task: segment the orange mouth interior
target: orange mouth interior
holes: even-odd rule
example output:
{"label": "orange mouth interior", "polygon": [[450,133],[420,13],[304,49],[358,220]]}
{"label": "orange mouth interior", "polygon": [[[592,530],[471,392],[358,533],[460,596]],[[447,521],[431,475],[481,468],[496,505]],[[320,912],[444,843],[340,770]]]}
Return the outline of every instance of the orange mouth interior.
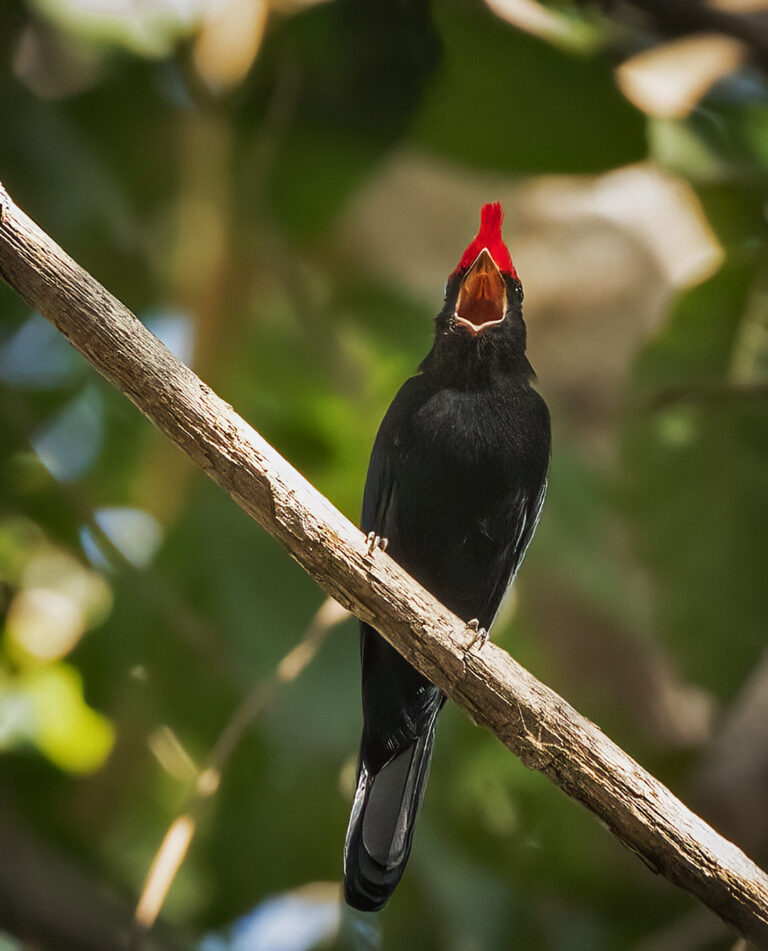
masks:
{"label": "orange mouth interior", "polygon": [[464,279],[458,296],[455,314],[456,323],[467,328],[472,333],[476,334],[488,327],[500,324],[504,319],[506,307],[506,287],[501,273],[487,250],[483,250]]}

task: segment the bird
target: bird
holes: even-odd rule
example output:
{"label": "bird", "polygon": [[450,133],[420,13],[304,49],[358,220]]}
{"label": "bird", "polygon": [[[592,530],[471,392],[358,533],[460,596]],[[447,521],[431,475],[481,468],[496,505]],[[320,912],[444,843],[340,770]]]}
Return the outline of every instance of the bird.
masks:
{"label": "bird", "polygon": [[[371,548],[378,544],[426,589],[468,625],[482,645],[506,591],[512,583],[537,526],[546,491],[551,449],[549,410],[532,383],[536,377],[526,354],[526,328],[522,314],[523,289],[502,236],[503,211],[499,202],[481,207],[480,228],[446,282],[443,306],[436,318],[433,345],[415,374],[403,384],[385,414],[373,446],[364,490],[361,525]],[[363,724],[355,794],[344,847],[344,893],[347,904],[361,911],[378,911],[385,905],[401,878],[411,850],[415,822],[427,782],[437,719],[447,696],[417,671],[368,623],[360,623]]]}

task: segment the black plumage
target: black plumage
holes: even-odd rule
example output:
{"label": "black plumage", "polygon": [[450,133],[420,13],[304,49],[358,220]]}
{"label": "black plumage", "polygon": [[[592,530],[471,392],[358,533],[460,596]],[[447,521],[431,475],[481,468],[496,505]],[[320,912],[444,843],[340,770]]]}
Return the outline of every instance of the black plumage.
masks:
{"label": "black plumage", "polygon": [[[521,312],[522,289],[501,235],[501,206],[488,204],[482,208],[480,232],[449,279],[443,308],[437,318],[434,345],[416,374],[403,385],[386,413],[373,447],[364,494],[362,529],[388,539],[388,553],[445,605],[466,622],[476,618],[481,628],[489,628],[535,530],[545,492],[550,452],[549,413],[543,400],[531,386],[534,374],[526,355],[526,331]],[[427,779],[437,716],[447,698],[370,627],[363,623],[361,634],[363,727],[356,794],[345,845],[345,897],[350,906],[375,911],[385,904],[401,877],[410,851],[414,824]]]}

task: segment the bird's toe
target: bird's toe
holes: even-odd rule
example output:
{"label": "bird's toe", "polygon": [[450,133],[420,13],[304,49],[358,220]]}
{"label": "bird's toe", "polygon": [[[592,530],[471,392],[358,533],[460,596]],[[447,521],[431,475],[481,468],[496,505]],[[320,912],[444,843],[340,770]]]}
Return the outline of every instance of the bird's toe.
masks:
{"label": "bird's toe", "polygon": [[366,551],[367,557],[371,557],[376,550],[386,551],[388,544],[388,538],[377,535],[374,531],[368,533],[366,540]]}
{"label": "bird's toe", "polygon": [[472,639],[469,644],[467,650],[471,650],[475,646],[482,648],[488,640],[488,632],[485,628],[481,627],[478,619],[474,618],[467,623],[466,627],[473,635]]}

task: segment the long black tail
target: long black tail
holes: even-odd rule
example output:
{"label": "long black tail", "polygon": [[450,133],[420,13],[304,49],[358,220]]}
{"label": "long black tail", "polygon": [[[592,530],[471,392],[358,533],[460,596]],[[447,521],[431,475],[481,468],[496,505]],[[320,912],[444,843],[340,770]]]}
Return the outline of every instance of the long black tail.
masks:
{"label": "long black tail", "polygon": [[430,766],[436,719],[439,711],[437,706],[423,734],[375,772],[369,770],[362,750],[356,793],[347,833],[344,856],[345,900],[353,907],[363,911],[375,911],[383,907],[400,880],[409,856],[417,811],[422,800]]}

